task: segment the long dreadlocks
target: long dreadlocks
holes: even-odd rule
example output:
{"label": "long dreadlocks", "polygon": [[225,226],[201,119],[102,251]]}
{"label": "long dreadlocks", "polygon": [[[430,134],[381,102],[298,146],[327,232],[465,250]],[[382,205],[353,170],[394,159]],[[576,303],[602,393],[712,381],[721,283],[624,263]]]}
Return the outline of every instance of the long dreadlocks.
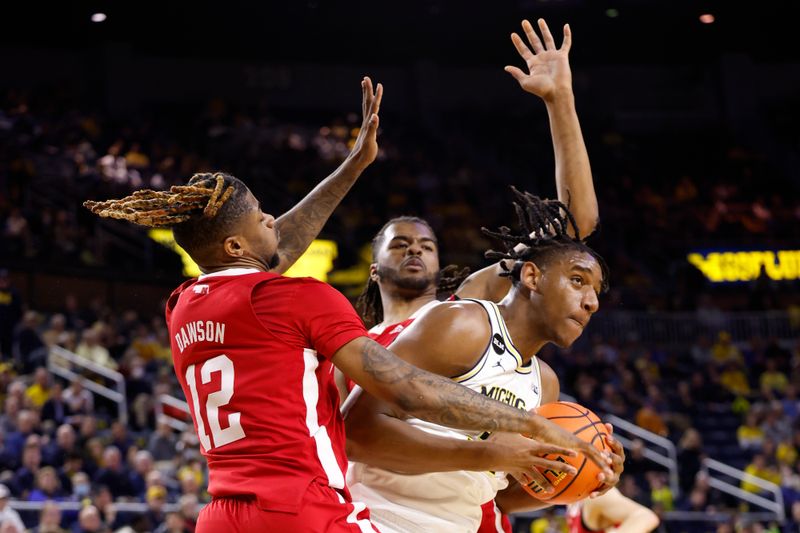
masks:
{"label": "long dreadlocks", "polygon": [[248,189],[243,182],[227,173],[196,173],[186,185],[173,186],[167,191],[139,190],[124,198],[104,201],[87,201],[82,204],[92,212],[102,217],[126,220],[143,226],[159,228],[172,228],[176,242],[190,253],[217,241],[229,232],[231,226],[246,209],[244,198]]}
{"label": "long dreadlocks", "polygon": [[[510,260],[515,262],[510,269],[505,262],[500,262],[504,271],[499,275],[510,277],[514,283],[518,283],[523,262],[530,261],[539,264],[545,264],[553,255],[569,250],[575,250],[587,253],[596,259],[600,265],[603,278],[602,291],[608,290],[609,271],[605,261],[600,255],[581,240],[580,233],[574,218],[567,206],[557,200],[543,200],[527,192],[521,192],[512,186],[516,200],[513,204],[523,233],[516,235],[505,225],[495,232],[482,227],[482,232],[488,236],[501,240],[506,246],[506,252],[490,250],[485,253],[486,258],[494,260]],[[568,234],[569,226],[573,228],[574,238]]]}
{"label": "long dreadlocks", "polygon": [[[368,327],[381,323],[383,319],[383,309],[379,286],[377,282],[370,278],[362,292],[356,300],[356,308]],[[468,276],[470,272],[469,268],[460,268],[455,265],[448,265],[440,270],[436,277],[437,289],[437,295],[451,295]],[[408,216],[401,216],[389,220],[378,232],[372,240],[372,261],[376,261],[378,251],[383,243],[386,230],[391,226],[398,223],[411,223],[422,224],[434,233],[428,222],[418,217]]]}

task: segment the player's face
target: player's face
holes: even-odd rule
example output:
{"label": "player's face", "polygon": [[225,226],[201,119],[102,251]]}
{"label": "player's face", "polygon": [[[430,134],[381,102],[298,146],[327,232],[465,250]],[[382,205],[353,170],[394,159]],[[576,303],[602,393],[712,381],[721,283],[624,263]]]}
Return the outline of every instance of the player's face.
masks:
{"label": "player's face", "polygon": [[249,255],[263,264],[268,269],[274,268],[279,262],[277,251],[280,235],[275,225],[275,218],[271,215],[264,213],[257,199],[248,191],[245,202],[248,206],[248,210],[243,216],[244,221],[242,233],[246,243],[245,254]]}
{"label": "player's face", "polygon": [[376,261],[372,266],[371,275],[381,283],[387,283],[408,291],[416,291],[423,292],[436,284],[439,270],[438,246],[434,235],[426,225],[412,222],[398,222],[388,227],[385,232],[383,241],[376,257]]}
{"label": "player's face", "polygon": [[541,309],[544,322],[549,329],[550,340],[560,347],[569,347],[582,333],[592,316],[599,308],[599,295],[602,285],[602,270],[596,259],[587,252],[564,252],[554,257],[542,267],[538,290],[541,296]]}

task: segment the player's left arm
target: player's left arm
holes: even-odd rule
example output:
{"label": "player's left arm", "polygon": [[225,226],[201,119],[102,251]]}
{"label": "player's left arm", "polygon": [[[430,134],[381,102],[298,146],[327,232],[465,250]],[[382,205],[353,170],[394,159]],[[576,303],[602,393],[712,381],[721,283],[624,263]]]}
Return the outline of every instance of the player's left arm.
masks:
{"label": "player's left arm", "polygon": [[[527,19],[521,24],[533,52],[517,33],[512,34],[512,41],[529,69],[527,74],[517,67],[508,66],[504,69],[511,74],[525,91],[540,97],[545,103],[548,114],[555,157],[555,176],[558,199],[568,206],[575,219],[581,238],[585,238],[596,229],[599,219],[599,211],[588,154],[583,138],[576,110],[568,54],[571,47],[572,37],[569,25],[564,25],[564,38],[561,47],[557,49],[552,35],[544,20],[539,18],[538,24],[543,37],[541,41]],[[459,297],[485,299],[500,302],[512,285],[508,278],[498,276],[504,269],[497,263],[471,274],[456,292]],[[575,235],[571,227],[569,233]]]}
{"label": "player's left arm", "polygon": [[561,47],[557,47],[548,26],[542,18],[537,20],[542,37],[541,40],[527,19],[521,24],[531,48],[516,33],[512,33],[512,41],[527,67],[528,74],[513,66],[508,66],[504,69],[511,74],[525,91],[540,97],[545,103],[548,113],[555,156],[555,169],[558,197],[570,210],[575,218],[582,239],[595,231],[599,218],[598,207],[587,150],[583,138],[575,106],[570,65],[568,55],[573,41],[569,25],[564,25],[564,35]]}
{"label": "player's left arm", "polygon": [[277,251],[280,259],[279,265],[271,271],[278,273],[282,273],[289,269],[305,251],[321,230],[334,210],[361,174],[376,159],[378,147],[376,139],[379,121],[378,115],[384,88],[379,83],[374,93],[371,79],[366,76],[362,82],[362,103],[363,121],[352,151],[345,160],[334,172],[321,182],[302,200],[295,206],[276,220],[275,226],[279,230],[281,237]]}
{"label": "player's left arm", "polygon": [[595,505],[603,524],[619,524],[615,527],[605,527],[606,533],[648,533],[656,529],[660,525],[660,520],[654,512],[620,493],[618,489],[613,489],[602,496],[584,503],[584,512],[590,512]]}

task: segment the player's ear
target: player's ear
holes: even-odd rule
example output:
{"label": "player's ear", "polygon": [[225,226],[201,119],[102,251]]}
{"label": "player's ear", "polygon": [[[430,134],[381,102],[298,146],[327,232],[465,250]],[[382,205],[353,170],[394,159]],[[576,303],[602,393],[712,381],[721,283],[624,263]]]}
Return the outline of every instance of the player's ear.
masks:
{"label": "player's ear", "polygon": [[372,263],[369,268],[369,278],[373,281],[377,283],[379,277],[377,271],[377,265],[376,263]]}
{"label": "player's ear", "polygon": [[226,256],[234,258],[240,258],[245,254],[246,240],[240,235],[232,235],[223,240],[223,248]]}
{"label": "player's ear", "polygon": [[541,280],[542,272],[536,264],[530,261],[523,262],[520,272],[520,283],[528,289],[532,291],[536,291]]}

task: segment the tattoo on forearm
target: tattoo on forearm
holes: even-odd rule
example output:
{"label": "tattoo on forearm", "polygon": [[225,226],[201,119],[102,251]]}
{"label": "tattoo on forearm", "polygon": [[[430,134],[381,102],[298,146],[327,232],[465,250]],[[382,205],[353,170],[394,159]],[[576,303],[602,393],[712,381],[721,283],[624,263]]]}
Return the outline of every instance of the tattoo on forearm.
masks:
{"label": "tattoo on forearm", "polygon": [[488,431],[503,431],[526,432],[531,431],[530,418],[526,412],[493,400],[456,383],[449,379],[421,370],[400,359],[376,342],[370,340],[365,343],[361,353],[363,370],[381,384],[401,386],[396,401],[399,407],[415,416],[450,427]]}
{"label": "tattoo on forearm", "polygon": [[332,213],[352,186],[359,175],[343,164],[329,176],[315,187],[306,197],[291,210],[278,219],[276,224],[281,233],[281,238],[278,249],[283,264],[292,264],[299,258],[322,229]]}

